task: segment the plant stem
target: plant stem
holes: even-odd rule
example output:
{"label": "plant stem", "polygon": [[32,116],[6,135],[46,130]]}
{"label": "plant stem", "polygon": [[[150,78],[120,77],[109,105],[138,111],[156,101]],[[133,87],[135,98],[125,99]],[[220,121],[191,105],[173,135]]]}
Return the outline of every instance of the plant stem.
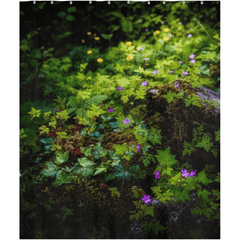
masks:
{"label": "plant stem", "polygon": [[202,24],[199,24],[204,30],[207,34],[211,40],[213,44],[215,44],[211,37],[207,31]]}

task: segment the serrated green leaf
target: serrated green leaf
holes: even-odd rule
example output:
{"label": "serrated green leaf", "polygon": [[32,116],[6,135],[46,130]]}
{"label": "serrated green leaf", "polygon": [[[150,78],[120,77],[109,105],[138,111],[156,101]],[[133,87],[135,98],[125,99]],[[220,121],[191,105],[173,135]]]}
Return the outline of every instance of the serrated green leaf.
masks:
{"label": "serrated green leaf", "polygon": [[144,216],[149,215],[151,215],[153,218],[154,214],[154,206],[150,206],[142,205],[141,208],[143,210]]}
{"label": "serrated green leaf", "polygon": [[73,209],[69,209],[64,205],[61,209],[61,210],[63,213],[63,217],[61,222],[64,221],[67,216],[74,215],[73,211],[71,210]]}
{"label": "serrated green leaf", "polygon": [[120,145],[113,144],[114,148],[115,146],[116,154],[121,155],[123,155],[128,149],[127,145],[126,144],[125,142],[124,144]]}
{"label": "serrated green leaf", "polygon": [[198,197],[202,197],[203,202],[204,201],[207,201],[208,199],[208,195],[210,195],[212,194],[205,189],[202,190],[198,189],[197,191]]}
{"label": "serrated green leaf", "polygon": [[199,182],[201,182],[205,185],[207,185],[209,183],[214,182],[212,180],[207,178],[206,175],[205,171],[202,171],[198,174]]}
{"label": "serrated green leaf", "polygon": [[107,96],[103,95],[99,95],[92,97],[92,98],[85,101],[84,106],[87,107],[91,107],[92,105],[93,104],[97,106],[98,105],[103,101],[108,98]]}
{"label": "serrated green leaf", "polygon": [[162,172],[162,175],[168,174],[167,175],[171,176],[171,173],[173,169],[168,167],[166,168],[164,168]]}
{"label": "serrated green leaf", "polygon": [[165,166],[170,167],[178,162],[177,161],[176,159],[175,161],[175,156],[170,153],[170,147],[169,147],[165,150],[157,150],[158,155],[155,155],[155,156],[160,164],[164,165]]}

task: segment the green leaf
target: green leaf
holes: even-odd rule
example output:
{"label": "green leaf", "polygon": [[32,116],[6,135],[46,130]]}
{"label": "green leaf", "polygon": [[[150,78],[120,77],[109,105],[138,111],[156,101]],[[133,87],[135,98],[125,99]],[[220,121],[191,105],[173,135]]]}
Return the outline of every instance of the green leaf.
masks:
{"label": "green leaf", "polygon": [[68,209],[65,205],[61,208],[61,210],[63,213],[63,217],[61,222],[64,221],[64,220],[67,216],[74,215],[73,210],[72,209]]}
{"label": "green leaf", "polygon": [[199,142],[194,146],[198,147],[202,147],[208,152],[213,145],[210,141],[210,137],[206,132],[202,137],[202,138],[201,142]]}
{"label": "green leaf", "polygon": [[85,153],[85,156],[91,156],[92,155],[91,150],[92,152],[92,148],[90,147],[81,147],[81,151],[84,155]]}
{"label": "green leaf", "polygon": [[175,193],[175,196],[174,197],[179,201],[183,201],[187,200],[191,201],[189,194],[191,192],[188,190],[184,189],[181,191],[179,191],[179,188],[178,188]]}
{"label": "green leaf", "polygon": [[66,15],[66,13],[62,11],[58,13],[57,16],[58,16],[62,18]]}
{"label": "green leaf", "polygon": [[202,190],[202,192],[199,188],[197,191],[198,197],[202,197],[203,202],[204,201],[207,201],[208,199],[208,195],[210,195],[212,194],[205,189]]}
{"label": "green leaf", "polygon": [[115,179],[115,175],[113,174],[108,174],[110,175],[105,175],[105,181],[109,181]]}
{"label": "green leaf", "polygon": [[114,194],[118,196],[119,198],[120,196],[120,194],[116,187],[112,187],[114,188],[109,188],[109,189],[113,195]]}
{"label": "green leaf", "polygon": [[164,168],[162,172],[162,175],[168,174],[167,175],[171,176],[171,173],[173,169],[168,167],[166,168]]}
{"label": "green leaf", "polygon": [[79,164],[83,166],[84,167],[92,166],[96,164],[95,163],[91,161],[86,158],[80,158],[82,159],[78,159]]}
{"label": "green leaf", "polygon": [[217,158],[219,150],[218,152],[218,149],[211,149],[211,151],[213,154],[215,158]]}
{"label": "green leaf", "polygon": [[131,177],[131,173],[127,171],[124,171],[124,167],[121,165],[119,165],[114,168],[115,172],[114,174],[118,181],[119,180],[123,178],[128,181],[129,181]]}
{"label": "green leaf", "polygon": [[125,68],[118,63],[116,63],[115,69],[118,71],[123,73],[124,69]]}
{"label": "green leaf", "polygon": [[123,155],[128,149],[127,145],[126,144],[125,142],[124,144],[120,145],[113,144],[113,146],[114,146],[116,150],[116,154],[121,155]]}
{"label": "green leaf", "polygon": [[155,155],[155,156],[160,164],[164,165],[165,166],[170,167],[178,162],[177,161],[176,159],[175,161],[175,156],[170,153],[170,147],[169,147],[165,150],[157,150],[158,155]]}
{"label": "green leaf", "polygon": [[149,215],[151,215],[153,218],[154,214],[154,208],[156,207],[153,206],[141,205],[141,209],[143,210],[144,216]]}
{"label": "green leaf", "polygon": [[47,177],[52,176],[50,177],[55,177],[57,173],[59,168],[52,162],[48,162],[44,164],[49,168],[47,169],[43,169],[41,172],[41,174]]}
{"label": "green leaf", "polygon": [[78,9],[75,7],[76,6],[67,8],[68,13],[73,12],[74,12]]}
{"label": "green leaf", "polygon": [[162,97],[166,98],[167,102],[170,103],[174,101],[175,100],[173,99],[177,97],[177,94],[173,92],[169,91],[168,91],[166,95],[162,95]]}
{"label": "green leaf", "polygon": [[69,156],[69,152],[67,151],[63,153],[59,151],[57,151],[56,156],[56,160],[53,162],[58,165],[64,163],[62,162],[67,162]]}
{"label": "green leaf", "polygon": [[112,34],[107,34],[109,35],[105,34],[101,34],[102,37],[107,40],[112,39],[110,38],[114,35]]}
{"label": "green leaf", "polygon": [[98,167],[96,172],[93,174],[95,175],[99,174],[103,172],[107,172],[107,171],[106,167],[100,167],[102,166]]}
{"label": "green leaf", "polygon": [[139,178],[144,179],[146,176],[146,172],[145,174],[144,170],[143,170],[138,166],[140,165],[134,165],[131,169],[131,167],[128,169],[134,173],[132,174],[134,178],[138,179]]}
{"label": "green leaf", "polygon": [[75,177],[73,176],[67,175],[64,171],[60,170],[56,175],[56,177],[55,181],[52,183],[54,187],[59,186],[63,184],[71,183],[73,178]]}
{"label": "green leaf", "polygon": [[220,130],[216,131],[215,132],[215,141],[220,141]]}
{"label": "green leaf", "polygon": [[107,96],[103,95],[99,95],[92,97],[92,98],[85,101],[84,106],[87,107],[91,107],[92,105],[93,104],[97,106],[98,105],[103,101],[108,98]]}
{"label": "green leaf", "polygon": [[107,153],[111,159],[115,160],[119,160],[120,158],[121,157],[117,154],[115,153],[118,151],[114,150],[109,150]]}
{"label": "green leaf", "polygon": [[198,174],[199,182],[201,182],[205,185],[207,185],[209,183],[213,182],[213,181],[207,178],[206,175],[205,171],[202,171]]}
{"label": "green leaf", "polygon": [[127,19],[125,19],[123,20],[121,26],[122,24],[122,30],[127,33],[132,32],[133,28],[131,21]]}
{"label": "green leaf", "polygon": [[72,21],[76,19],[75,18],[73,15],[67,15],[66,18],[68,21]]}
{"label": "green leaf", "polygon": [[181,172],[180,172],[174,176],[171,178],[170,178],[168,182],[172,185],[176,185],[176,184],[181,182],[180,178],[181,174]]}

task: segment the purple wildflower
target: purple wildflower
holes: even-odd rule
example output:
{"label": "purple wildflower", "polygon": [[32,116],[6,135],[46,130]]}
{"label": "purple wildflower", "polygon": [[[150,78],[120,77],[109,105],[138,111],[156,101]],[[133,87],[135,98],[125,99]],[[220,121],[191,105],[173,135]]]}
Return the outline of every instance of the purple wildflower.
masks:
{"label": "purple wildflower", "polygon": [[143,81],[145,82],[142,82],[142,86],[146,86],[147,85],[147,81]]}
{"label": "purple wildflower", "polygon": [[60,108],[59,110],[58,108],[57,112],[61,112]]}
{"label": "purple wildflower", "polygon": [[180,174],[186,178],[188,177],[187,169],[182,170],[184,169],[181,170],[182,174]]}
{"label": "purple wildflower", "polygon": [[183,71],[184,76],[188,75],[188,72],[187,71]]}
{"label": "purple wildflower", "polygon": [[139,23],[142,23],[142,20],[139,20]]}
{"label": "purple wildflower", "polygon": [[54,107],[54,110],[56,110],[56,107]]}
{"label": "purple wildflower", "polygon": [[195,63],[195,60],[193,59],[189,62],[194,63]]}
{"label": "purple wildflower", "polygon": [[119,89],[118,90],[122,91],[123,90],[121,86],[117,88]]}
{"label": "purple wildflower", "polygon": [[177,82],[175,86],[175,87],[179,88],[179,83]]}
{"label": "purple wildflower", "polygon": [[152,73],[156,75],[157,73],[158,75],[158,70],[154,70]]}
{"label": "purple wildflower", "polygon": [[148,61],[149,59],[150,58],[145,58],[142,60]]}
{"label": "purple wildflower", "polygon": [[194,54],[190,54],[192,55],[189,55],[190,59],[192,59],[196,56]]}
{"label": "purple wildflower", "polygon": [[148,195],[143,195],[145,196],[141,199],[146,202],[144,203],[146,204],[148,203],[151,202],[150,195],[146,196]]}
{"label": "purple wildflower", "polygon": [[170,73],[174,73],[173,69],[172,71],[171,69]]}
{"label": "purple wildflower", "polygon": [[189,33],[188,38],[192,37],[192,34],[190,34]]}
{"label": "purple wildflower", "polygon": [[155,178],[156,178],[160,179],[160,175],[158,169],[155,174]]}
{"label": "purple wildflower", "polygon": [[146,33],[148,30],[149,29],[145,29]]}
{"label": "purple wildflower", "polygon": [[164,24],[164,22],[162,22],[160,23]]}
{"label": "purple wildflower", "polygon": [[192,173],[188,173],[188,176],[192,177],[197,174],[196,173],[197,170],[193,171],[190,172]]}
{"label": "purple wildflower", "polygon": [[139,146],[138,142],[136,147],[138,148],[138,152],[140,152],[140,150],[141,146]]}
{"label": "purple wildflower", "polygon": [[125,124],[126,126],[127,122],[128,124],[130,119],[125,118],[125,120],[123,120],[124,126]]}
{"label": "purple wildflower", "polygon": [[113,110],[113,108],[109,108],[109,110],[107,111],[112,112]]}
{"label": "purple wildflower", "polygon": [[190,30],[191,31],[193,31],[192,27]]}
{"label": "purple wildflower", "polygon": [[180,61],[178,62],[181,64],[184,62]]}

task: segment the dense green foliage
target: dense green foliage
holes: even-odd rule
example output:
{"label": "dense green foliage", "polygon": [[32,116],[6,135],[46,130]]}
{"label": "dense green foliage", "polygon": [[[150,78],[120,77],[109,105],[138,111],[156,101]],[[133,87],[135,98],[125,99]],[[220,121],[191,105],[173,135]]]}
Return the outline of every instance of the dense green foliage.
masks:
{"label": "dense green foliage", "polygon": [[[35,210],[39,204],[48,211],[52,211],[54,205],[58,206],[60,200],[52,197],[44,199],[38,193],[36,203],[28,193],[37,186],[44,186],[41,191],[47,194],[49,188],[60,189],[65,186],[68,192],[74,184],[86,188],[86,196],[92,196],[102,189],[107,189],[107,193],[100,196],[108,204],[107,196],[111,196],[115,204],[120,204],[125,196],[129,195],[136,210],[131,210],[130,220],[142,221],[142,227],[146,234],[164,232],[165,228],[160,221],[154,224],[149,219],[154,216],[154,207],[142,203],[142,199],[146,192],[136,186],[126,189],[124,185],[132,179],[144,179],[148,176],[152,177],[151,196],[163,203],[173,203],[173,197],[178,201],[191,201],[190,194],[196,192],[198,198],[192,214],[206,216],[208,220],[219,219],[219,205],[220,195],[219,191],[220,173],[213,172],[214,166],[207,165],[191,177],[183,177],[180,170],[187,169],[189,173],[195,170],[188,164],[181,164],[171,153],[170,147],[162,144],[163,135],[159,129],[148,126],[157,121],[159,113],[151,119],[147,117],[146,100],[147,90],[155,86],[183,80],[189,81],[195,87],[205,86],[220,93],[220,40],[219,7],[217,2],[211,2],[202,7],[199,2],[167,2],[164,6],[161,2],[151,3],[151,7],[146,7],[147,3],[132,2],[128,5],[120,2],[98,3],[78,2],[71,5],[67,2],[55,2],[53,7],[49,2],[40,2],[35,5],[31,3],[20,3],[21,32],[20,41],[21,63],[21,105],[20,128],[21,218],[22,237],[42,238],[48,235],[38,229],[27,231],[29,221],[38,216]],[[202,132],[205,126],[201,125],[193,131],[192,142],[184,142],[182,155],[190,155],[197,147],[218,157],[219,150],[214,148],[209,135]],[[186,107],[192,105],[200,108],[204,106],[196,95],[186,95],[184,91],[177,93],[169,91],[163,97],[171,104],[182,98]],[[61,204],[58,216],[60,225],[77,212],[72,207]],[[103,238],[101,230],[93,228],[88,237]],[[215,131],[215,142],[220,142],[220,131]],[[118,134],[121,138],[116,144],[112,137]],[[67,237],[71,229],[65,228],[63,237]],[[119,188],[112,184],[115,180],[121,182]],[[159,179],[153,177],[157,171],[162,174]],[[209,107],[218,103],[210,101]],[[109,11],[100,11],[105,7]],[[197,235],[193,230],[190,235]]]}

